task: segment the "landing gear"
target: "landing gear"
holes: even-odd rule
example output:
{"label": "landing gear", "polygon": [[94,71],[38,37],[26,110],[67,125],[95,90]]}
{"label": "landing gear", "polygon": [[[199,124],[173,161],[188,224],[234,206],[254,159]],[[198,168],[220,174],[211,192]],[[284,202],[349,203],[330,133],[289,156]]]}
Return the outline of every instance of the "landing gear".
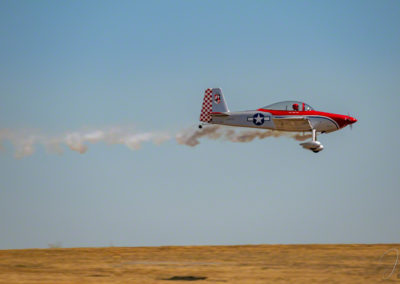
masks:
{"label": "landing gear", "polygon": [[305,142],[300,144],[304,149],[307,149],[312,151],[315,153],[317,153],[323,150],[324,146],[318,141],[317,140],[317,136],[316,129],[312,129],[312,141]]}
{"label": "landing gear", "polygon": [[200,129],[202,129],[203,126],[201,124],[197,127]]}

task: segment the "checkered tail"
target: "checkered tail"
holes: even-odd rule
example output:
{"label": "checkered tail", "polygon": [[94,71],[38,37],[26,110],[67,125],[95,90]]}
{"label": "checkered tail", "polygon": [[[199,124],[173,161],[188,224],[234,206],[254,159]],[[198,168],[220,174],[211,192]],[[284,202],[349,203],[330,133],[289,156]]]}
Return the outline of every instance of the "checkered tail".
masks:
{"label": "checkered tail", "polygon": [[200,121],[205,122],[210,122],[212,117],[211,118],[212,106],[212,90],[213,89],[209,88],[205,90],[205,92],[202,107],[200,117]]}

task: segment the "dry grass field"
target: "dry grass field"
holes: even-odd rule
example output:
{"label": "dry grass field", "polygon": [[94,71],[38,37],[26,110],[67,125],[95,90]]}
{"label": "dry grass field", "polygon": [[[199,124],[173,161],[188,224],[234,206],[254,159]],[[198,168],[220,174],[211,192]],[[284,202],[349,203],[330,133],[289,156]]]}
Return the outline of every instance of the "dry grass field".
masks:
{"label": "dry grass field", "polygon": [[23,250],[0,250],[0,283],[142,283],[221,283],[400,283],[400,268],[396,261],[396,251],[400,248],[400,244],[376,245],[263,245],[229,246],[187,246],[165,247],[131,247],[31,249]]}

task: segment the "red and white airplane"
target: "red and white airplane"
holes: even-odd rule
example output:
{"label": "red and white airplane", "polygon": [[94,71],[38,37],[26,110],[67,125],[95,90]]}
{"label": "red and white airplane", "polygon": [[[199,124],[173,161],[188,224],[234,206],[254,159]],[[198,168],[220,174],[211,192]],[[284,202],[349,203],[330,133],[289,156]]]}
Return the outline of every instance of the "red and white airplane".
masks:
{"label": "red and white airplane", "polygon": [[295,101],[285,101],[265,106],[255,110],[232,112],[228,109],[225,99],[220,88],[210,88],[205,90],[204,98],[200,118],[201,123],[199,129],[206,123],[242,127],[247,127],[280,131],[303,132],[312,132],[312,141],[305,142],[300,144],[303,148],[308,149],[316,153],[324,149],[323,145],[317,140],[317,133],[329,133],[343,128],[358,121],[353,117],[345,115],[317,111],[307,104],[303,102]]}

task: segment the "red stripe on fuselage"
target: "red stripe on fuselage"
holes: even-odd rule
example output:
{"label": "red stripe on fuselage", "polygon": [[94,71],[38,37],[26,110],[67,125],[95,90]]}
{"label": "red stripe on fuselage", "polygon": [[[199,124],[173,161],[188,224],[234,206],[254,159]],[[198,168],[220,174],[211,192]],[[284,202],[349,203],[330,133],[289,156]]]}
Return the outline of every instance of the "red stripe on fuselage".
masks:
{"label": "red stripe on fuselage", "polygon": [[279,110],[275,110],[263,109],[261,108],[256,110],[270,113],[274,115],[280,116],[278,115],[287,116],[314,116],[318,115],[319,116],[323,116],[329,118],[333,120],[338,124],[340,128],[342,128],[349,124],[347,118],[348,120],[349,116],[338,114],[324,112],[312,110],[306,111],[295,111]]}

